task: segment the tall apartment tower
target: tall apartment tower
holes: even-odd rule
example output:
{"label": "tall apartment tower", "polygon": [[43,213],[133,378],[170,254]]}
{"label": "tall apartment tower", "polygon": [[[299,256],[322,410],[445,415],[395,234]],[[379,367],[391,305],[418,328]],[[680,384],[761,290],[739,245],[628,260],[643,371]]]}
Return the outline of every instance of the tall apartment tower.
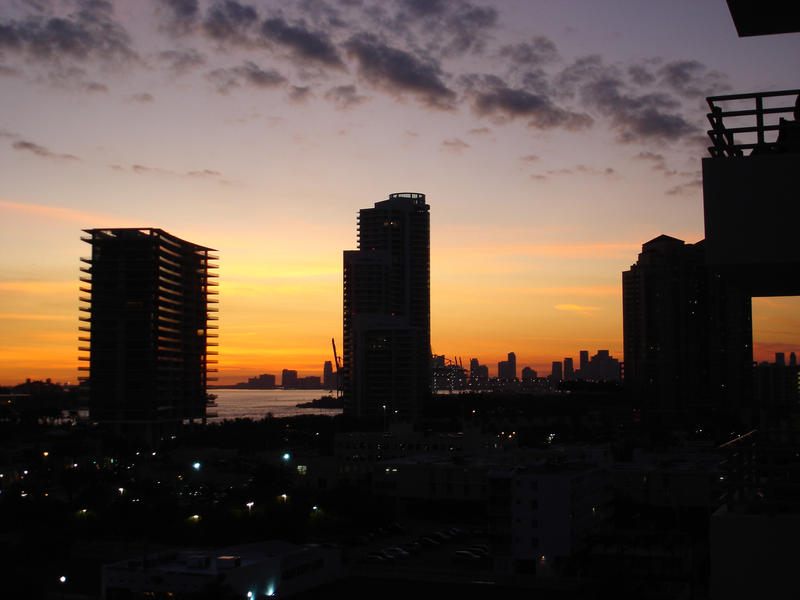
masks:
{"label": "tall apartment tower", "polygon": [[88,397],[91,420],[115,426],[118,431],[144,436],[152,441],[184,420],[205,419],[208,372],[216,372],[214,354],[207,346],[216,346],[216,269],[214,250],[182,240],[160,229],[144,228],[88,229],[82,240],[91,245],[91,257],[82,258],[81,301],[80,351],[89,353],[79,358],[89,362],[87,377],[81,377],[84,391]]}
{"label": "tall apartment tower", "polygon": [[345,413],[360,419],[376,420],[388,415],[404,420],[415,420],[422,404],[431,392],[430,309],[430,231],[429,208],[422,193],[393,193],[389,198],[359,212],[358,250],[343,252],[343,388]]}
{"label": "tall apartment tower", "polygon": [[571,357],[565,357],[563,361],[563,377],[565,381],[571,381],[575,379],[575,376],[573,360]]}
{"label": "tall apartment tower", "polygon": [[636,264],[622,274],[625,382],[651,411],[667,412],[705,408],[733,408],[745,403],[752,389],[752,339],[750,298],[717,271],[706,264],[706,241],[689,244],[670,236],[662,235],[643,245]]}
{"label": "tall apartment tower", "polygon": [[553,361],[551,371],[551,383],[555,385],[556,384],[560,383],[563,379],[562,365],[561,361]]}
{"label": "tall apartment tower", "polygon": [[579,350],[579,370],[584,371],[587,369],[589,362],[589,352],[586,350]]}

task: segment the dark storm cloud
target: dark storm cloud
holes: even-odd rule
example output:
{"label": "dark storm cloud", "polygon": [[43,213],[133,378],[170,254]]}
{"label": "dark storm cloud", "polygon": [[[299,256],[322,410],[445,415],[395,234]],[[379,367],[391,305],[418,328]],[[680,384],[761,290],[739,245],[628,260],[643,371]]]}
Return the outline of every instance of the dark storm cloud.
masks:
{"label": "dark storm cloud", "polygon": [[0,64],[0,76],[13,77],[19,76],[20,72],[17,69]]}
{"label": "dark storm cloud", "polygon": [[484,43],[484,33],[496,24],[498,15],[496,9],[489,7],[481,7],[466,3],[459,3],[457,8],[447,20],[447,28],[451,35],[451,40],[445,48],[446,53],[461,53],[473,50],[480,51]]}
{"label": "dark storm cloud", "polygon": [[200,53],[193,49],[187,50],[170,50],[159,53],[158,57],[169,64],[168,68],[176,74],[182,74],[196,67],[204,65],[207,61]]}
{"label": "dark storm cloud", "polygon": [[600,55],[588,55],[577,59],[560,72],[554,79],[554,85],[560,95],[567,96],[571,96],[577,91],[578,87],[588,81],[594,80],[605,74],[606,68]]}
{"label": "dark storm cloud", "polygon": [[481,51],[485,44],[488,33],[497,23],[498,13],[496,9],[490,6],[479,6],[463,0],[399,0],[399,10],[390,23],[392,29],[402,30],[411,24],[418,24],[427,35],[430,47],[444,55],[449,55]]}
{"label": "dark storm cloud", "polygon": [[302,24],[290,25],[281,18],[272,18],[265,21],[262,26],[262,34],[270,41],[277,43],[290,49],[295,57],[304,61],[320,63],[329,67],[343,68],[344,64],[336,48],[325,33],[308,29]]}
{"label": "dark storm cloud", "polygon": [[339,28],[347,26],[347,22],[342,18],[340,8],[342,5],[346,10],[351,4],[340,0],[337,2],[328,2],[324,0],[296,0],[296,6],[303,14],[307,16],[318,26],[327,27]]}
{"label": "dark storm cloud", "polygon": [[[193,170],[181,172],[159,167],[148,166],[140,164],[132,164],[129,169],[138,175],[158,175],[174,177],[201,178],[220,178],[223,174],[217,170],[209,169]],[[123,166],[115,164],[108,167],[117,171],[126,171]]]}
{"label": "dark storm cloud", "polygon": [[148,174],[153,173],[171,175],[175,175],[175,173],[170,171],[154,167],[150,167],[139,164],[132,164],[131,169],[137,174]]}
{"label": "dark storm cloud", "polygon": [[245,61],[242,65],[233,69],[233,72],[250,84],[257,87],[264,88],[271,88],[283,84],[287,79],[277,71],[273,69],[267,70],[262,69],[257,65],[250,61]]}
{"label": "dark storm cloud", "polygon": [[653,83],[656,79],[655,75],[642,65],[631,65],[628,69],[628,73],[632,82],[638,85],[648,85]]}
{"label": "dark storm cloud", "polygon": [[141,103],[151,103],[154,101],[154,97],[149,93],[144,92],[142,93],[138,93],[131,96],[131,100]]}
{"label": "dark storm cloud", "polygon": [[439,109],[452,109],[456,94],[444,84],[440,67],[435,61],[424,61],[405,51],[391,47],[380,41],[372,34],[360,33],[350,38],[344,45],[347,53],[358,61],[359,74],[373,85],[393,93],[412,93],[426,106]]}
{"label": "dark storm cloud", "polygon": [[446,150],[460,154],[462,152],[470,147],[470,145],[462,140],[457,138],[445,140],[442,143],[442,147]]}
{"label": "dark storm cloud", "polygon": [[240,66],[226,69],[217,69],[208,73],[208,77],[216,87],[219,93],[226,94],[243,83],[260,88],[271,88],[279,86],[287,82],[286,78],[274,69],[265,70],[251,61],[245,61]]}
{"label": "dark storm cloud", "polygon": [[184,176],[193,177],[198,177],[202,178],[209,177],[219,177],[222,175],[219,171],[208,169],[202,169],[204,170],[190,171],[186,172]]}
{"label": "dark storm cloud", "polygon": [[535,69],[537,70],[525,72],[522,78],[522,87],[528,91],[539,94],[548,95],[553,95],[553,88],[550,81],[550,77],[543,69]]}
{"label": "dark storm cloud", "polygon": [[586,175],[615,178],[619,176],[618,172],[614,169],[610,167],[599,168],[582,164],[578,164],[571,168],[565,168],[549,170],[542,174],[535,174],[531,175],[532,179],[543,181],[550,179],[552,176],[581,174]]}
{"label": "dark storm cloud", "polygon": [[634,158],[641,160],[650,161],[656,163],[662,163],[665,159],[664,155],[647,151],[643,151],[638,153]]}
{"label": "dark storm cloud", "polygon": [[48,71],[45,75],[40,76],[39,80],[47,83],[52,86],[82,92],[95,92],[104,93],[108,92],[108,88],[105,84],[87,79],[87,73],[85,69],[76,66],[68,65],[53,65],[53,68]]}
{"label": "dark storm cloud", "polygon": [[203,25],[204,31],[213,39],[219,42],[248,43],[248,34],[258,20],[258,12],[251,6],[241,4],[233,0],[226,0],[213,5],[207,12]]}
{"label": "dark storm cloud", "polygon": [[401,0],[401,5],[408,9],[409,12],[416,17],[428,18],[434,16],[438,16],[444,14],[447,8],[447,2],[444,0]]}
{"label": "dark storm cloud", "polygon": [[688,181],[675,186],[665,191],[666,195],[681,195],[685,193],[690,193],[699,191],[702,187],[702,179],[698,178],[693,180]]}
{"label": "dark storm cloud", "polygon": [[33,154],[39,157],[66,160],[80,160],[76,155],[56,153],[47,148],[32,142],[23,140],[20,140],[13,143],[12,146],[15,150],[34,153]]}
{"label": "dark storm cloud", "polygon": [[697,133],[698,128],[687,121],[677,110],[679,106],[675,100],[664,94],[658,93],[636,95],[626,91],[624,84],[621,80],[610,77],[606,77],[585,85],[582,90],[582,96],[585,102],[593,106],[610,118],[612,126],[618,131],[618,141],[625,143],[637,140],[657,139],[674,140]]}
{"label": "dark storm cloud", "polygon": [[667,63],[658,70],[661,81],[679,95],[689,98],[704,97],[729,89],[726,76],[718,71],[711,71],[703,64],[695,60],[680,60]]}
{"label": "dark storm cloud", "polygon": [[199,8],[197,0],[159,0],[159,2],[167,11],[167,19],[166,26],[173,31],[180,33],[184,33],[190,29],[198,20],[199,16]]}
{"label": "dark storm cloud", "polygon": [[367,96],[359,95],[354,85],[341,85],[329,89],[325,94],[325,99],[331,102],[340,110],[346,110],[354,107],[368,100]]}
{"label": "dark storm cloud", "polygon": [[551,99],[544,95],[534,94],[522,89],[509,88],[498,77],[488,76],[483,79],[481,89],[472,93],[472,102],[474,111],[481,116],[498,116],[510,119],[521,118],[528,119],[528,126],[538,129],[549,129],[558,127],[570,130],[578,130],[590,127],[593,121],[589,115],[582,113],[578,113],[556,106]]}
{"label": "dark storm cloud", "polygon": [[554,42],[545,36],[535,36],[531,42],[523,42],[504,46],[500,48],[499,56],[510,63],[514,67],[536,67],[554,62],[559,56],[557,48]]}
{"label": "dark storm cloud", "polygon": [[130,37],[124,27],[114,20],[112,7],[108,2],[84,0],[78,3],[78,10],[66,17],[47,17],[40,15],[30,16],[22,21],[13,21],[0,22],[0,52],[4,51],[20,53],[34,59],[47,62],[58,63],[65,58],[80,60],[96,59],[120,62],[128,61],[136,58],[136,54],[132,48]]}
{"label": "dark storm cloud", "polygon": [[302,103],[306,101],[314,95],[309,86],[303,86],[305,87],[291,85],[289,89],[289,98],[291,102],[298,103]]}
{"label": "dark storm cloud", "polygon": [[[558,74],[555,79],[555,87],[559,96],[572,96],[578,91],[584,106],[599,112],[609,119],[611,125],[618,133],[618,141],[624,143],[649,140],[672,141],[697,134],[698,127],[689,122],[680,112],[680,102],[673,96],[662,90],[651,93],[634,92],[626,81],[623,73],[617,67],[606,65],[600,55],[590,55],[578,59]],[[643,73],[635,71],[630,77],[641,82],[648,79]]]}

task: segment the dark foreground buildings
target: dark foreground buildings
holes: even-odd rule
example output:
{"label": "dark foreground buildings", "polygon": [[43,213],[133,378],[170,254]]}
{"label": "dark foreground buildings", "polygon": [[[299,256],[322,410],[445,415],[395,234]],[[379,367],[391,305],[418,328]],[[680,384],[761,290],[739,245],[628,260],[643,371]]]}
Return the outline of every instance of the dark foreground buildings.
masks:
{"label": "dark foreground buildings", "polygon": [[89,235],[81,238],[92,246],[91,258],[83,258],[82,299],[81,350],[90,353],[80,359],[89,361],[88,376],[82,383],[88,396],[91,420],[151,439],[186,420],[205,419],[207,373],[216,362],[207,349],[216,337],[215,279],[212,249],[182,240],[160,229],[144,228],[84,230]]}
{"label": "dark foreground buildings", "polygon": [[376,420],[389,417],[412,421],[416,419],[422,402],[430,395],[431,384],[430,313],[430,232],[429,207],[421,193],[394,193],[387,199],[359,212],[358,250],[343,252],[343,388],[345,413],[359,419]]}
{"label": "dark foreground buildings", "polygon": [[687,415],[704,408],[723,412],[745,426],[774,426],[786,419],[795,400],[785,400],[754,394],[751,298],[761,296],[788,296],[800,294],[800,253],[797,249],[796,225],[800,216],[797,200],[797,177],[800,155],[800,89],[709,97],[710,157],[703,158],[703,190],[706,239],[693,244],[662,235],[644,244],[638,262],[623,274],[623,304],[626,383],[652,413],[682,412]]}

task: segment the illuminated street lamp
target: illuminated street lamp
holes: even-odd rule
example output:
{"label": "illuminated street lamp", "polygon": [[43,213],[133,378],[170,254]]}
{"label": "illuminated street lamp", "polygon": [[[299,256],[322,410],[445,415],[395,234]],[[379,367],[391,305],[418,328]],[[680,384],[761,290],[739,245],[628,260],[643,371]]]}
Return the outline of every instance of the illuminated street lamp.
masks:
{"label": "illuminated street lamp", "polygon": [[252,508],[254,506],[254,502],[252,501],[246,503],[246,507],[248,508],[248,514],[251,514]]}

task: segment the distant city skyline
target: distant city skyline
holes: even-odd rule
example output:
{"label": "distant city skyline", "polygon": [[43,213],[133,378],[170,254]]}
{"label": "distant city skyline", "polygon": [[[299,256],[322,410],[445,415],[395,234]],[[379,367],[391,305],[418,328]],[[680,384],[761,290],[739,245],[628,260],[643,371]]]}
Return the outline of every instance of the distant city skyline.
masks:
{"label": "distant city skyline", "polygon": [[[5,2],[0,7],[0,215],[0,384],[45,378],[76,382],[77,277],[81,229],[100,227],[159,227],[183,239],[202,240],[220,251],[220,383],[241,381],[264,370],[278,372],[286,365],[314,374],[330,356],[329,338],[341,343],[341,249],[352,248],[356,210],[391,190],[424,190],[431,206],[431,340],[433,353],[478,357],[493,369],[513,347],[519,362],[543,373],[575,348],[603,348],[622,358],[621,272],[635,262],[642,242],[663,233],[694,244],[704,236],[699,159],[707,153],[706,94],[797,88],[800,77],[800,33],[739,39],[725,2],[607,2],[601,12],[586,0],[418,3],[407,0],[280,3],[151,0],[140,2]],[[800,347],[799,299],[763,298],[753,303],[755,360]]]}

